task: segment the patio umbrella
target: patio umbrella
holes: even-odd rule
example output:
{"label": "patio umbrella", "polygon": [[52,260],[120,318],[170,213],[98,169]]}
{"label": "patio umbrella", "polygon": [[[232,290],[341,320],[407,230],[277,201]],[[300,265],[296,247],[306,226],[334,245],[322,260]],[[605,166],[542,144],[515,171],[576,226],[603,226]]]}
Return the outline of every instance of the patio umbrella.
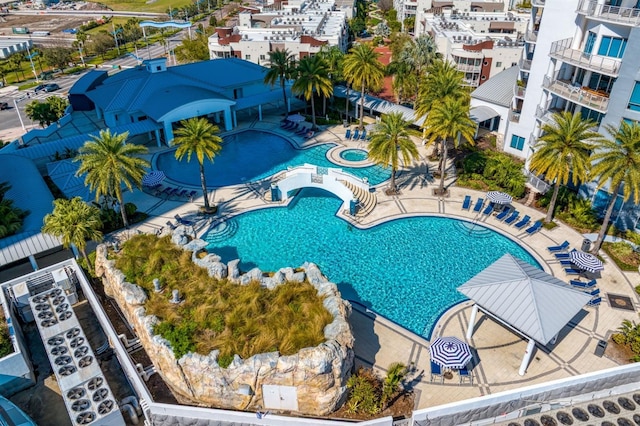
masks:
{"label": "patio umbrella", "polygon": [[593,273],[604,269],[602,262],[595,256],[591,254],[576,250],[571,252],[570,253],[570,260],[574,265],[580,269],[588,271]]}
{"label": "patio umbrella", "polygon": [[491,191],[487,193],[487,198],[492,202],[496,204],[507,205],[505,204],[510,204],[512,201],[512,196],[506,193],[498,191]]}
{"label": "patio umbrella", "polygon": [[445,368],[460,369],[466,366],[468,362],[473,358],[469,345],[455,337],[439,337],[432,342],[430,346],[431,358],[432,361]]}
{"label": "patio umbrella", "polygon": [[165,175],[164,172],[158,170],[154,170],[146,174],[142,179],[142,185],[152,187],[150,186],[155,186],[159,184],[165,179]]}
{"label": "patio umbrella", "polygon": [[298,113],[296,114],[294,114],[287,117],[287,120],[298,123],[298,122],[302,122],[306,120],[306,118],[300,114]]}

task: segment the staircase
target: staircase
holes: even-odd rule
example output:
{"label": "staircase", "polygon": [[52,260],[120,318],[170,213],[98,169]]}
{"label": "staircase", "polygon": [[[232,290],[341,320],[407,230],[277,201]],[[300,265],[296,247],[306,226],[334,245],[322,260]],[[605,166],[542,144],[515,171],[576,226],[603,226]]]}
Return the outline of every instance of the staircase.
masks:
{"label": "staircase", "polygon": [[371,192],[365,190],[349,182],[344,180],[340,180],[339,182],[349,189],[353,194],[359,201],[358,207],[356,213],[356,217],[363,217],[369,214],[375,207],[377,203],[377,198],[375,194]]}

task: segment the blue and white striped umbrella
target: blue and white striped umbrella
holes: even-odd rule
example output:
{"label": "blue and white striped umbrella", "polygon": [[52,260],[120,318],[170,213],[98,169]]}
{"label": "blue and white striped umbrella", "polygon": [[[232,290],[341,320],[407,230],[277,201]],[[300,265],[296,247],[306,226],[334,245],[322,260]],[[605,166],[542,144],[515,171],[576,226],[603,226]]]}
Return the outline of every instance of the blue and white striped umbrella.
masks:
{"label": "blue and white striped umbrella", "polygon": [[165,175],[164,172],[158,170],[154,170],[146,174],[142,179],[142,184],[145,186],[153,187],[159,184],[165,179]]}
{"label": "blue and white striped umbrella", "polygon": [[439,337],[432,342],[430,346],[431,358],[432,361],[445,368],[460,369],[466,366],[473,357],[470,348],[468,344],[455,337]]}
{"label": "blue and white striped umbrella", "polygon": [[498,191],[491,191],[487,193],[487,198],[492,202],[498,204],[504,205],[509,204],[513,201],[512,196],[506,193]]}
{"label": "blue and white striped umbrella", "polygon": [[570,260],[577,268],[588,271],[593,273],[604,269],[602,262],[595,256],[591,254],[576,250],[570,252]]}

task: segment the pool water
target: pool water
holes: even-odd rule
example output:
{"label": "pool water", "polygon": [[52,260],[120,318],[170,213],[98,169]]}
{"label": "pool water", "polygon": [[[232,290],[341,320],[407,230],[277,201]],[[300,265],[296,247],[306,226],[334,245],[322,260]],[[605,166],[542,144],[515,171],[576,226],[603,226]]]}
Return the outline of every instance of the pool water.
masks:
{"label": "pool water", "polygon": [[537,262],[518,244],[486,228],[466,222],[446,218],[420,217],[394,220],[366,230],[358,230],[334,215],[343,201],[322,190],[305,188],[289,206],[248,212],[230,219],[222,226],[211,231],[203,238],[209,241],[208,250],[221,256],[225,262],[239,258],[241,270],[246,271],[256,266],[265,271],[273,271],[283,267],[298,267],[306,261],[316,263],[329,280],[336,283],[344,298],[355,300],[412,331],[428,338],[437,319],[446,309],[465,299],[455,289],[507,252],[538,267]]}
{"label": "pool water", "polygon": [[[367,177],[371,184],[376,185],[390,178],[390,169],[385,169],[379,166],[374,166],[362,168],[349,168],[336,165],[327,159],[326,153],[335,144],[325,144],[302,150],[295,149],[285,138],[271,133],[249,130],[224,137],[223,147],[219,155],[214,158],[214,164],[205,160],[205,174],[208,187],[220,187],[258,180],[287,169],[288,166],[297,166],[308,163],[323,167],[329,167],[340,168],[360,178]],[[187,185],[200,186],[199,168],[194,157],[190,164],[185,159],[177,161],[173,150],[158,155],[156,162],[156,168],[163,171],[167,177],[176,182]]]}
{"label": "pool water", "polygon": [[340,157],[345,160],[354,162],[367,160],[368,156],[368,152],[364,150],[358,149],[348,149],[340,152]]}

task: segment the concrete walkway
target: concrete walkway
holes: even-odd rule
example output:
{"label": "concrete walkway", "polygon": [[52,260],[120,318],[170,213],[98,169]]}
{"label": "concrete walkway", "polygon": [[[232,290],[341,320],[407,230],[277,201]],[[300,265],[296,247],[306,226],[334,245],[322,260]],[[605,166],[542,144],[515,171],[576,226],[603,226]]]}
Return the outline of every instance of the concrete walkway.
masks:
{"label": "concrete walkway", "polygon": [[[593,353],[599,339],[605,339],[618,328],[624,319],[637,320],[640,301],[633,288],[638,283],[638,273],[622,273],[612,261],[602,254],[606,264],[598,283],[603,300],[599,307],[587,308],[564,329],[555,345],[536,350],[525,376],[518,376],[518,370],[528,342],[480,313],[476,321],[475,333],[469,343],[476,350],[473,386],[467,384],[460,386],[457,375],[441,384],[430,382],[428,341],[356,305],[351,320],[356,339],[355,348],[357,363],[382,371],[393,362],[404,362],[412,368],[411,385],[416,394],[416,409],[484,395],[616,366],[616,362],[606,357],[596,357]],[[584,236],[563,224],[551,230],[544,229],[531,236],[490,216],[484,216],[460,209],[464,196],[483,197],[486,193],[451,186],[447,198],[433,196],[433,190],[439,184],[426,172],[437,167],[427,161],[428,150],[415,140],[422,159],[399,176],[400,194],[391,196],[384,194],[384,183],[377,188],[378,204],[371,214],[355,223],[350,217],[342,217],[359,227],[367,228],[392,219],[421,215],[436,215],[475,221],[520,243],[534,256],[547,272],[567,282],[563,268],[545,248],[566,240],[579,249]],[[134,231],[158,232],[177,214],[197,221],[196,230],[200,236],[214,221],[246,211],[274,206],[262,197],[269,187],[270,179],[264,181],[215,189],[210,194],[210,200],[219,206],[219,215],[211,219],[197,216],[197,207],[202,204],[202,197],[189,202],[164,200],[139,191],[125,194],[125,198],[150,215],[149,220],[137,226]],[[280,116],[266,116],[264,120],[240,124],[237,130],[254,129],[270,131],[286,136],[299,148],[330,142],[350,147],[366,148],[366,141],[345,141],[343,126],[330,127],[308,140],[279,129]],[[444,313],[434,328],[433,336],[456,336],[464,340],[471,309],[471,302],[463,302]],[[514,202],[520,213],[531,215],[532,221],[543,219],[544,213]],[[629,297],[631,304],[629,310],[620,305],[612,306],[610,295]],[[154,148],[150,158],[159,150]]]}

